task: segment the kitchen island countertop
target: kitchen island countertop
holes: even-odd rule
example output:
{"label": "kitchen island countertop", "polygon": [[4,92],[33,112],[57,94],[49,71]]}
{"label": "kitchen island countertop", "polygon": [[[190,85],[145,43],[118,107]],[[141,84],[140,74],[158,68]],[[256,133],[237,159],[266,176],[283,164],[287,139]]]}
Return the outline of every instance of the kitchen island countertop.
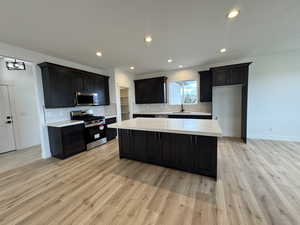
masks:
{"label": "kitchen island countertop", "polygon": [[222,135],[221,129],[217,120],[197,119],[180,119],[158,118],[136,118],[112,124],[108,125],[109,128],[136,130],[148,131],[161,132],[171,133],[184,134],[197,135],[218,137]]}

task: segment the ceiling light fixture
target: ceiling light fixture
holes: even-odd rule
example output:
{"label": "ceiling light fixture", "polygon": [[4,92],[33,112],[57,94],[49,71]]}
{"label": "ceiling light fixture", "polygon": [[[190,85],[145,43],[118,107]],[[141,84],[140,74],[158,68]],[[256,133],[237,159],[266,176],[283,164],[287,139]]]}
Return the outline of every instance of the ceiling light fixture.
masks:
{"label": "ceiling light fixture", "polygon": [[238,16],[239,14],[239,10],[237,9],[233,9],[228,13],[227,17],[230,19],[232,19]]}
{"label": "ceiling light fixture", "polygon": [[102,57],[102,52],[98,51],[97,50],[96,54],[98,57]]}
{"label": "ceiling light fixture", "polygon": [[226,48],[224,48],[220,49],[220,51],[221,53],[225,53],[227,51]]}
{"label": "ceiling light fixture", "polygon": [[8,70],[26,70],[26,67],[24,62],[22,61],[17,61],[16,59],[13,61],[8,61],[6,62],[6,66]]}
{"label": "ceiling light fixture", "polygon": [[172,63],[174,61],[172,59],[168,59],[168,63]]}
{"label": "ceiling light fixture", "polygon": [[177,67],[182,68],[183,68],[183,65],[180,65]]}
{"label": "ceiling light fixture", "polygon": [[144,39],[146,43],[148,43],[152,42],[152,37],[149,35],[144,37],[146,38]]}
{"label": "ceiling light fixture", "polygon": [[131,66],[130,69],[133,70],[136,68],[133,66]]}

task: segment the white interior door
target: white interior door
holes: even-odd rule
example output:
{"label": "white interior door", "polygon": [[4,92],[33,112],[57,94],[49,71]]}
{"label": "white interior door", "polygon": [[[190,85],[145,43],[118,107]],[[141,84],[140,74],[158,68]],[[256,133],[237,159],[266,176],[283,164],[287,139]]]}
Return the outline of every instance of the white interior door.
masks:
{"label": "white interior door", "polygon": [[13,128],[12,119],[12,114],[11,112],[9,99],[8,88],[7,86],[0,86],[0,153],[6,152],[10,151],[15,150],[15,145]]}

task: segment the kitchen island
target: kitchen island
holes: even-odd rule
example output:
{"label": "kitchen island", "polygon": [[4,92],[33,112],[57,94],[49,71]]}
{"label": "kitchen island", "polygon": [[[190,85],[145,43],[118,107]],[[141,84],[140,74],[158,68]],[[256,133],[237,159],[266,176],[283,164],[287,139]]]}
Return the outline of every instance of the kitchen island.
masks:
{"label": "kitchen island", "polygon": [[119,154],[120,158],[125,158],[153,164],[181,170],[217,178],[217,145],[218,137],[223,135],[217,120],[185,119],[151,118],[137,118],[109,125],[108,128],[118,128],[119,144]]}

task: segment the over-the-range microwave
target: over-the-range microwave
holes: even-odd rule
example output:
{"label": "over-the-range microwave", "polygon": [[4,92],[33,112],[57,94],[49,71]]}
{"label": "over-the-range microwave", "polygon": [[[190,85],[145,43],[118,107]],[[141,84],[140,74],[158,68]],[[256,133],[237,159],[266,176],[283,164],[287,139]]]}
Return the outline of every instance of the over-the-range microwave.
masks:
{"label": "over-the-range microwave", "polygon": [[100,105],[100,102],[98,93],[79,92],[76,92],[76,104],[79,106],[95,106]]}

